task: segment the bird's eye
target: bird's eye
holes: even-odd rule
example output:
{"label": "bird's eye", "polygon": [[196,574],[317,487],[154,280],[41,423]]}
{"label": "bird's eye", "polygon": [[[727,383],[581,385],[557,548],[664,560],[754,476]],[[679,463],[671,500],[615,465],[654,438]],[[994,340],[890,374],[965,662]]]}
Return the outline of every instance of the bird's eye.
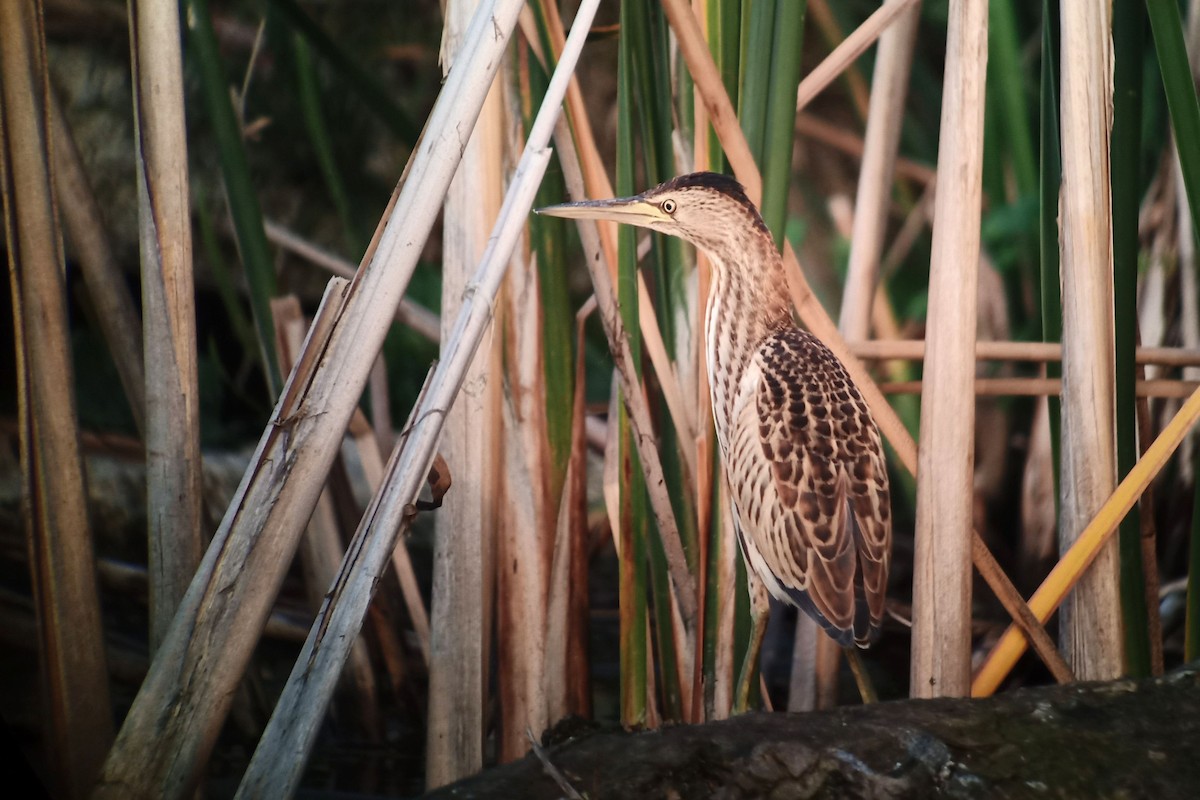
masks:
{"label": "bird's eye", "polygon": [[668,214],[674,214],[676,210],[677,206],[676,202],[672,199],[667,199],[662,202],[661,207],[664,212]]}

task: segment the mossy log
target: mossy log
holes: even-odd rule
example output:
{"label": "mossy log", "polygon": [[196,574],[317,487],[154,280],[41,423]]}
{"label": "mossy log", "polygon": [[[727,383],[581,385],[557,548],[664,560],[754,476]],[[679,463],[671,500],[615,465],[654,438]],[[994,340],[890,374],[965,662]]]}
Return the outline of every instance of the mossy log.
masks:
{"label": "mossy log", "polygon": [[[704,725],[679,725],[652,732],[630,733],[562,724],[546,734],[546,759],[581,796],[591,799],[640,797],[693,798],[1085,798],[1192,798],[1200,795],[1200,664],[1155,680],[1080,684],[1012,691],[983,701],[953,699],[900,701],[807,714],[755,713]],[[532,753],[520,761],[490,770],[432,793],[430,798],[561,798],[565,793]]]}

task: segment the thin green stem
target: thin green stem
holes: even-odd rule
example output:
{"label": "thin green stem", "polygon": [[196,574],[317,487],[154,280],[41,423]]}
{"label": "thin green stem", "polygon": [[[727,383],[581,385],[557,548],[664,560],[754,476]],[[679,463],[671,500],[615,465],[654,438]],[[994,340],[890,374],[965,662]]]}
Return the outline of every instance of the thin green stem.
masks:
{"label": "thin green stem", "polygon": [[220,58],[207,0],[191,0],[191,12],[188,17],[192,56],[199,67],[204,100],[219,153],[221,168],[239,249],[250,291],[251,305],[270,396],[278,396],[282,384],[274,344],[275,336],[269,300],[277,293],[273,263],[263,224],[261,209],[254,188],[240,130],[231,102]]}
{"label": "thin green stem", "polygon": [[[1111,170],[1114,258],[1114,311],[1118,475],[1123,478],[1138,461],[1135,348],[1137,332],[1138,219],[1140,207],[1141,96],[1145,13],[1139,0],[1115,0],[1113,7],[1114,73],[1114,120],[1111,137]],[[1119,536],[1120,558],[1120,587],[1126,662],[1129,673],[1137,678],[1151,675],[1151,659],[1138,505],[1134,506],[1121,522]]]}
{"label": "thin green stem", "polygon": [[[1062,318],[1058,226],[1058,209],[1061,180],[1061,162],[1059,138],[1058,99],[1058,31],[1059,11],[1058,0],[1043,0],[1043,52],[1041,74],[1041,160],[1039,185],[1040,207],[1040,245],[1042,329],[1042,340],[1048,342],[1061,342]],[[1060,456],[1061,402],[1056,394],[1048,397],[1056,505],[1058,496]],[[1061,377],[1061,365],[1057,362],[1047,362],[1046,369],[1048,378]]]}
{"label": "thin green stem", "polygon": [[[620,612],[621,716],[623,725],[634,727],[645,724],[647,717],[647,602],[645,489],[627,413],[622,402],[619,414],[620,460],[620,515],[618,536],[620,543]],[[626,34],[632,25],[635,9],[628,0],[623,0],[620,13],[622,32],[619,41],[618,64],[618,112],[616,192],[623,197],[634,193],[633,102],[634,86],[632,40]],[[641,349],[638,303],[635,229],[630,226],[618,226],[618,301],[634,364],[640,367]]]}

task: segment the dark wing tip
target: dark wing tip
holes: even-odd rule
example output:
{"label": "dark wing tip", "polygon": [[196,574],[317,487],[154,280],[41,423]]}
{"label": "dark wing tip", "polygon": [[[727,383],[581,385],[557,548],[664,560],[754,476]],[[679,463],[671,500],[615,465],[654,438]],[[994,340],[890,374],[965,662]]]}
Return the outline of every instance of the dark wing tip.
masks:
{"label": "dark wing tip", "polygon": [[867,649],[879,638],[881,631],[880,621],[872,620],[867,598],[863,596],[857,596],[855,603],[855,613],[852,638],[855,645],[861,649]]}
{"label": "dark wing tip", "polygon": [[821,627],[839,646],[846,648],[854,646],[857,641],[856,631],[858,623],[857,608],[854,627],[848,628],[842,628],[835,625],[817,608],[814,602],[807,592],[781,584],[790,601],[799,609],[817,622]]}

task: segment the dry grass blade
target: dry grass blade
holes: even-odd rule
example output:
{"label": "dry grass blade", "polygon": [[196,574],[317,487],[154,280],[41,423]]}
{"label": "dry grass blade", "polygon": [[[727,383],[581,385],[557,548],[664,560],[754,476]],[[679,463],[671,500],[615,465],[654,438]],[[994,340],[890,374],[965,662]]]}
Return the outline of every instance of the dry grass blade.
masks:
{"label": "dry grass blade", "polygon": [[[1111,9],[1108,4],[1082,4],[1062,3],[1062,68],[1061,121],[1063,146],[1060,224],[1062,233],[1063,381],[1059,548],[1065,553],[1116,486],[1115,387],[1111,200],[1110,195],[1109,143],[1112,109]],[[1113,542],[1100,553],[1096,564],[1064,606],[1060,620],[1060,639],[1069,661],[1082,680],[1104,680],[1120,676],[1123,666],[1117,542]]]}
{"label": "dry grass blade", "polygon": [[80,154],[62,111],[56,93],[50,93],[54,151],[56,159],[55,183],[65,231],[77,258],[88,294],[96,310],[96,318],[111,353],[137,430],[145,436],[145,381],[140,319],[109,240],[99,205],[88,181]]}
{"label": "dry grass blade", "polygon": [[[340,277],[353,279],[357,267],[350,262],[326,251],[301,237],[280,224],[265,220],[264,225],[268,240],[285,250]],[[396,321],[409,327],[431,342],[439,342],[441,335],[439,315],[406,296],[400,300],[396,314]]]}
{"label": "dry grass blade", "polygon": [[[814,27],[821,32],[822,37],[828,45],[844,42],[849,37],[842,31],[838,17],[831,10],[829,0],[809,0],[808,12]],[[853,109],[860,120],[866,120],[869,103],[869,89],[862,73],[852,67],[844,72],[846,86]]]}
{"label": "dry grass blade", "polygon": [[580,310],[576,325],[577,357],[572,419],[571,446],[558,512],[549,586],[545,661],[547,716],[553,723],[570,713],[586,716],[590,714],[591,705],[588,687],[587,630],[589,612],[587,590],[588,578],[587,495],[587,449],[584,431],[586,411],[585,400],[586,381],[584,324],[591,311]]}
{"label": "dry grass blade", "polygon": [[[1165,465],[1178,446],[1200,417],[1200,389],[1190,397],[1100,509],[1061,558],[1029,602],[1029,609],[1044,623],[1076,584],[1103,548],[1109,543],[1121,520]],[[972,696],[987,696],[993,693],[1025,650],[1026,642],[1022,631],[1010,626],[977,674],[972,685]]]}
{"label": "dry grass blade", "polygon": [[[915,34],[915,24],[919,17],[919,0],[888,0],[849,35],[815,68],[800,83],[797,93],[797,112],[805,107],[883,34],[893,22],[905,28],[904,36]],[[872,88],[872,96],[881,88],[877,79]],[[907,11],[913,11],[902,21],[897,23],[897,18]],[[868,119],[875,119],[875,108],[869,110]],[[884,63],[883,53],[884,47],[881,39],[880,63]],[[906,79],[908,68],[905,64],[900,71]],[[901,89],[899,100],[902,106],[904,93]],[[876,79],[880,76],[877,66]],[[899,114],[894,119],[899,120]]]}
{"label": "dry grass blade", "polygon": [[[822,143],[853,156],[861,158],[865,151],[865,142],[861,137],[838,126],[818,118],[809,113],[804,112],[797,115],[796,124],[796,133]],[[895,172],[897,176],[928,187],[934,185],[936,178],[936,171],[926,165],[912,161],[903,157],[897,157],[895,164]]]}
{"label": "dry grass blade", "polygon": [[51,759],[56,792],[63,797],[84,798],[96,775],[113,734],[108,681],[75,407],[61,244],[54,200],[46,94],[48,87],[40,2],[0,3],[0,131],[3,135],[0,171],[16,344],[18,418],[20,445],[22,517],[26,533],[45,696],[45,748]]}
{"label": "dry grass blade", "polygon": [[139,216],[146,393],[146,447],[150,593],[150,646],[152,654],[162,640],[200,560],[201,470],[199,439],[199,405],[189,189],[179,7],[173,4],[132,0],[129,4]]}
{"label": "dry grass blade", "polygon": [[531,729],[526,729],[526,736],[535,755],[542,764],[545,771],[555,782],[568,800],[583,800],[583,796],[573,787],[562,773],[551,761],[545,750],[539,743],[533,734]]}

